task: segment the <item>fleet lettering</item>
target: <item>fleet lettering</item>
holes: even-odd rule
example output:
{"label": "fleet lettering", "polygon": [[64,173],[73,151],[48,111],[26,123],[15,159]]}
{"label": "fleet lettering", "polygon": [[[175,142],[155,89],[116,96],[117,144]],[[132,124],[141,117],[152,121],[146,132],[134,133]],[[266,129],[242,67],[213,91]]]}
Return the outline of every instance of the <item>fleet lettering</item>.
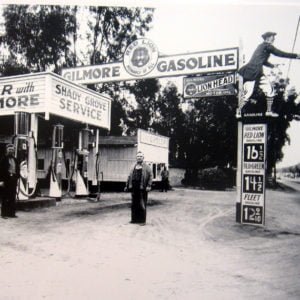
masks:
{"label": "fleet lettering", "polygon": [[261,196],[262,195],[256,194],[244,194],[243,200],[254,201],[259,201]]}

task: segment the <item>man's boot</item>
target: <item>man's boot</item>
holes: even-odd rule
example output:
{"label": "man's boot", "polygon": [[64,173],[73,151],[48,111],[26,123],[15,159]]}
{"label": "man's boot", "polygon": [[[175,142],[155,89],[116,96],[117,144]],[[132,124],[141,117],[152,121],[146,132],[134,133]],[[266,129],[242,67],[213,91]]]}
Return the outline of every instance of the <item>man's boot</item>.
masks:
{"label": "man's boot", "polygon": [[265,114],[267,116],[273,117],[277,117],[280,116],[276,113],[272,112],[273,97],[268,97],[266,98],[267,102],[267,110]]}

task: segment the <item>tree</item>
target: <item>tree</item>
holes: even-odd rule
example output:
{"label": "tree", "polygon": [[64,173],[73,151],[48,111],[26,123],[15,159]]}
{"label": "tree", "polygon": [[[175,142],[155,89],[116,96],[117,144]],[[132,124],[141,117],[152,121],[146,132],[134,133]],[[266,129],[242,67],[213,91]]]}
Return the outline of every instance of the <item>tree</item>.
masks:
{"label": "tree", "polygon": [[[12,58],[18,67],[13,69],[11,64],[4,64],[1,73],[6,74],[12,74],[28,72],[36,72],[50,70],[59,73],[62,67],[73,67],[84,61],[88,64],[98,64],[121,60],[123,54],[128,44],[149,30],[152,19],[153,9],[117,7],[79,7],[75,6],[9,5],[4,8],[4,19],[5,33],[0,39],[0,43],[10,51]],[[126,118],[125,109],[130,105],[116,95],[121,92],[121,86],[126,88],[127,84],[123,83],[104,83],[106,84],[90,85],[89,88],[99,92],[109,94],[113,100],[112,128],[111,133],[121,134],[123,130],[121,126]],[[79,33],[79,24],[88,31]],[[84,46],[80,47],[81,42]]]}
{"label": "tree", "polygon": [[235,117],[236,101],[235,96],[222,96],[219,97],[199,99],[195,101],[193,110],[189,114],[190,121],[196,132],[191,140],[194,145],[190,150],[190,155],[192,159],[191,163],[197,156],[196,152],[200,151],[201,154],[197,160],[197,168],[203,168],[217,166],[223,167],[228,164],[235,165],[236,149],[236,121]]}
{"label": "tree", "polygon": [[153,129],[161,134],[170,137],[169,144],[170,153],[169,160],[171,165],[178,165],[182,167],[186,166],[185,165],[186,139],[186,127],[184,126],[186,117],[182,109],[183,100],[181,95],[178,92],[176,85],[169,82],[164,88],[158,97],[155,108],[155,115],[153,125]]}
{"label": "tree", "polygon": [[4,10],[3,14],[5,21],[5,33],[0,42],[6,45],[13,56],[19,58],[23,65],[31,71],[44,71],[48,68],[54,66],[54,71],[58,71],[62,57],[66,50],[70,45],[69,39],[76,27],[73,11],[69,6],[46,6],[36,5],[32,6],[28,5],[8,5]]}
{"label": "tree", "polygon": [[[90,65],[101,64],[121,60],[127,46],[133,41],[139,37],[144,35],[150,28],[153,16],[153,9],[143,8],[109,7],[97,7],[93,6],[89,8],[89,14],[87,38],[88,42],[86,57],[88,57]],[[130,105],[125,98],[120,98],[119,95],[127,90],[130,94],[132,90],[129,83],[123,82],[116,82],[114,83],[107,83],[95,85],[89,85],[90,88],[101,93],[105,93],[111,96],[113,100],[112,107],[113,112],[111,134],[120,134],[124,132],[124,126],[132,129],[133,123],[127,120],[126,110],[130,109]],[[132,113],[136,115],[139,110]],[[144,90],[145,93],[151,90],[149,87],[148,91]],[[134,124],[138,126],[141,124]],[[133,85],[136,86],[135,82]]]}
{"label": "tree", "polygon": [[267,157],[268,164],[267,165],[267,176],[272,179],[273,182],[276,183],[276,176],[272,177],[272,173],[276,174],[276,163],[282,160],[284,155],[282,151],[285,144],[290,142],[290,139],[287,133],[287,130],[290,126],[290,122],[293,120],[297,120],[299,114],[297,106],[295,102],[298,96],[294,88],[290,89],[286,91],[288,84],[288,80],[280,79],[274,84],[275,90],[276,95],[273,102],[273,110],[279,114],[278,117],[273,119],[268,122]]}
{"label": "tree", "polygon": [[91,65],[121,60],[126,47],[133,41],[139,37],[144,35],[150,28],[153,16],[153,9],[145,8],[108,7],[94,6],[89,7],[90,16],[88,21],[88,25],[90,30],[87,35],[89,42],[88,52],[90,59],[90,63]]}
{"label": "tree", "polygon": [[129,87],[129,92],[133,95],[136,102],[136,108],[131,110],[128,115],[132,122],[128,124],[131,130],[139,128],[148,130],[149,129],[153,129],[153,124],[157,107],[156,101],[160,90],[160,85],[158,79],[147,79],[141,80],[136,81],[131,85]]}
{"label": "tree", "polygon": [[6,60],[3,64],[0,65],[0,72],[1,76],[10,76],[24,74],[30,73],[30,70],[26,67],[14,59],[15,58],[10,57],[10,58]]}

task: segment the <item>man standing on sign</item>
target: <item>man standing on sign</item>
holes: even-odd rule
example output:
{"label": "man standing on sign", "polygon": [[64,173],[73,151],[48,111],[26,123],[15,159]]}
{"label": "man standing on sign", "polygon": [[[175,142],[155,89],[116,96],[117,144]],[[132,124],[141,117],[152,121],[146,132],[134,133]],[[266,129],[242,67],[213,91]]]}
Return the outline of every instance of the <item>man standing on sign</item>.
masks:
{"label": "man standing on sign", "polygon": [[131,223],[137,223],[141,225],[146,225],[146,212],[148,193],[151,190],[152,180],[153,177],[151,168],[144,162],[144,154],[139,151],[136,157],[136,163],[130,171],[125,189],[125,191],[131,191],[132,198],[131,211]]}
{"label": "man standing on sign", "polygon": [[242,92],[240,110],[252,96],[254,91],[259,88],[263,91],[267,98],[267,107],[266,116],[277,116],[277,114],[272,113],[271,109],[273,101],[274,95],[273,87],[267,77],[263,72],[263,66],[273,68],[278,66],[271,63],[268,60],[271,54],[280,57],[294,59],[300,59],[300,54],[290,53],[284,52],[274,47],[273,45],[275,38],[276,32],[267,32],[262,35],[263,41],[256,49],[251,58],[249,62],[241,68],[238,72],[242,77],[243,81],[243,90]]}
{"label": "man standing on sign", "polygon": [[8,144],[6,147],[6,154],[3,158],[0,163],[0,180],[3,186],[2,189],[3,193],[2,194],[2,198],[1,215],[3,218],[12,217],[16,217],[15,213],[16,211],[16,189],[18,180],[20,176],[20,169],[19,164],[17,160],[14,156],[15,149],[13,144]]}

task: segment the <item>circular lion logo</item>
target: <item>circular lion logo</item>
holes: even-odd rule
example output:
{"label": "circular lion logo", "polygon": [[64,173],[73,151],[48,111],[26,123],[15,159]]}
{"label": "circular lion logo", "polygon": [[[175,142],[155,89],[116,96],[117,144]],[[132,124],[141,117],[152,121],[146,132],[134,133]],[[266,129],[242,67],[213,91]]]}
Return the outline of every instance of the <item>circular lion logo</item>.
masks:
{"label": "circular lion logo", "polygon": [[142,38],[143,39],[138,39],[131,43],[125,50],[123,63],[125,68],[128,73],[134,76],[141,76],[145,75],[149,73],[153,70],[156,65],[158,58],[158,50],[154,43],[148,39]]}
{"label": "circular lion logo", "polygon": [[194,83],[190,83],[186,86],[185,91],[188,96],[194,96],[192,95],[196,94],[197,88],[195,84]]}

